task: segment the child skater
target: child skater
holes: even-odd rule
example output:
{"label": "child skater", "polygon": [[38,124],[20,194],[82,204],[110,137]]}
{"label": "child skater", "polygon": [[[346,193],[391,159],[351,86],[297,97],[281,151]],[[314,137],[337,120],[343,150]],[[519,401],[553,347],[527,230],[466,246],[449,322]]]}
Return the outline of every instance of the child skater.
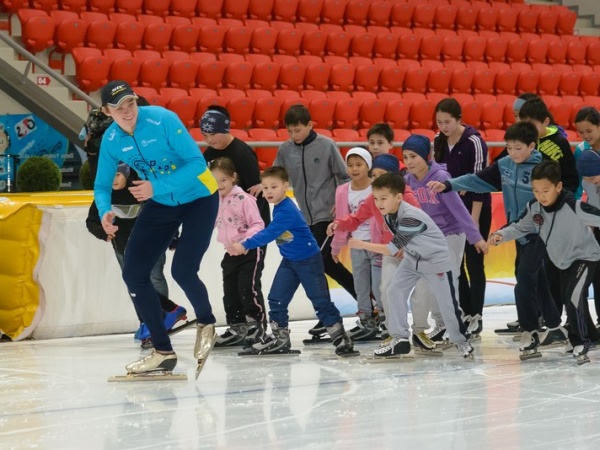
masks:
{"label": "child skater", "polygon": [[385,357],[408,354],[412,348],[409,339],[411,334],[407,320],[408,302],[411,293],[420,277],[425,279],[437,302],[451,341],[455,344],[461,355],[466,358],[472,357],[473,349],[465,337],[466,328],[461,319],[461,315],[454,292],[451,257],[448,245],[441,231],[427,214],[403,201],[406,183],[402,175],[389,173],[380,176],[372,182],[373,194],[377,207],[385,217],[385,222],[394,234],[391,242],[386,245],[364,242],[353,238],[349,239],[349,247],[364,249],[388,255],[396,255],[399,251],[403,251],[403,258],[395,272],[388,288],[388,316],[389,330],[392,340],[386,345],[374,350],[374,357]]}
{"label": "child skater", "polygon": [[288,306],[298,286],[302,285],[316,312],[318,318],[325,326],[336,348],[335,353],[342,357],[359,355],[354,349],[352,341],[346,334],[339,311],[331,300],[319,246],[298,207],[285,195],[289,185],[289,176],[283,167],[274,166],[265,170],[261,176],[263,194],[269,203],[274,204],[273,217],[272,221],[267,227],[250,238],[238,243],[234,243],[228,252],[233,255],[239,255],[275,240],[283,258],[276,273],[268,296],[269,304],[269,315],[272,334],[251,347],[253,353],[258,354],[289,353],[291,345],[288,326]]}
{"label": "child skater", "polygon": [[[236,257],[226,253],[221,263],[223,274],[224,306],[228,328],[224,334],[218,337],[215,346],[228,346],[243,345],[247,339],[257,341],[262,335],[262,323],[265,317],[264,299],[257,278],[261,277],[257,267],[262,266],[263,253],[259,247]],[[220,202],[216,223],[218,230],[217,241],[221,243],[228,249],[232,244],[248,238],[265,228],[255,197],[236,185],[237,175],[233,161],[225,157],[213,159],[210,165],[211,171],[217,182]]]}
{"label": "child skater", "polygon": [[[548,256],[559,270],[563,301],[566,307],[569,324],[569,340],[579,364],[589,362],[587,355],[590,346],[590,342],[583,304],[587,301],[587,292],[600,259],[600,246],[596,241],[589,227],[600,226],[600,209],[575,199],[570,192],[562,189],[560,165],[556,162],[547,160],[538,164],[532,171],[532,185],[535,199],[528,203],[525,213],[515,222],[493,233],[489,239],[490,244],[497,245],[533,233],[538,233],[546,248]],[[538,356],[537,349],[540,340],[536,332],[531,333],[524,330],[521,337],[521,347],[529,352],[528,357]]]}
{"label": "child skater", "polygon": [[[338,217],[329,226],[327,232],[329,236],[339,233],[348,233],[357,230],[363,222],[370,220],[370,234],[372,243],[388,244],[393,235],[384,223],[383,217],[376,206],[372,192],[359,207],[357,211],[349,214],[344,217]],[[378,317],[382,331],[382,337],[388,338],[385,313],[388,304],[387,289],[392,276],[400,260],[394,256],[382,255],[382,271],[380,289],[380,303]],[[372,168],[372,178],[374,179],[385,173],[399,173],[399,160],[395,155],[383,153],[374,158]],[[420,207],[418,202],[409,186],[406,186],[404,200],[413,206]],[[419,339],[423,342],[427,342],[428,348],[435,348],[434,343],[428,340],[427,336],[423,332]]]}
{"label": "child skater", "polygon": [[[428,188],[427,183],[434,181],[442,182],[451,178],[450,174],[445,170],[445,166],[430,160],[431,146],[430,139],[423,135],[413,134],[404,142],[402,148],[404,161],[407,167],[408,173],[405,177],[407,184],[411,187],[419,202],[422,210],[428,214],[440,229],[444,235],[450,250],[452,266],[453,284],[457,286],[463,258],[466,240],[480,253],[487,254],[487,244],[481,235],[470,214],[456,192],[444,195],[440,195]],[[417,334],[425,331],[429,328],[427,317],[430,310],[436,322],[436,329],[444,328],[439,312],[427,286],[419,284],[413,295],[419,295],[423,296],[421,301],[414,301],[412,310],[413,318],[413,333]],[[477,326],[482,319],[479,315],[466,321],[469,325],[469,331],[473,333],[477,331]]]}
{"label": "child skater", "polygon": [[[107,234],[103,229],[95,200],[89,208],[86,226],[89,232],[99,239],[111,243],[119,265],[122,271],[125,252],[129,238],[136,221],[136,217],[128,218],[115,217],[115,225],[119,227],[118,231],[111,235]],[[176,304],[168,298],[168,287],[163,271],[166,258],[164,252],[152,270],[150,278],[152,283],[158,294],[163,312],[165,329],[170,331],[178,321],[185,320],[187,311],[183,307]],[[111,201],[114,206],[128,206],[140,204],[127,188],[133,186],[130,177],[131,171],[129,166],[123,163],[118,166],[112,187]],[[141,341],[141,348],[152,348],[152,343],[149,331],[136,309],[140,325],[134,336],[135,340]]]}

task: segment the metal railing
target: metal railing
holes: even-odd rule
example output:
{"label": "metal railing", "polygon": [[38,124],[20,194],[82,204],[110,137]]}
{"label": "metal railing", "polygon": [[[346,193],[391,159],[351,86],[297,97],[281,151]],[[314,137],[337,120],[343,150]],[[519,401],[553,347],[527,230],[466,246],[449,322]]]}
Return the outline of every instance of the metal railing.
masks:
{"label": "metal railing", "polygon": [[[276,148],[287,141],[281,140],[283,141],[245,141],[246,144],[253,148],[260,147],[272,147]],[[339,147],[363,147],[367,146],[367,141],[336,141],[336,145]],[[501,141],[499,142],[486,142],[487,147],[491,147],[493,148],[506,146],[506,142]],[[204,141],[196,141],[196,144],[200,147],[206,147],[209,145]],[[399,148],[405,143],[402,141],[394,142],[392,147]],[[574,147],[574,146],[578,145],[583,141],[578,141],[576,142],[569,142],[570,146]]]}

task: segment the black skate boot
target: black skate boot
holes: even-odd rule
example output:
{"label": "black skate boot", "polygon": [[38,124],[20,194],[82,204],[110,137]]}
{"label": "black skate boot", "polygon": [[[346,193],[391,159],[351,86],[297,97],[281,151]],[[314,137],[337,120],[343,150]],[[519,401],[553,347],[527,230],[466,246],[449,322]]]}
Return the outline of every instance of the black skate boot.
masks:
{"label": "black skate boot", "polygon": [[466,316],[469,318],[468,323],[466,323],[467,327],[467,331],[470,335],[470,339],[471,341],[479,338],[483,328],[483,323],[482,318],[480,314],[476,314],[473,316]]}
{"label": "black skate boot", "polygon": [[331,337],[333,345],[336,347],[335,350],[336,355],[343,357],[347,357],[358,356],[360,353],[353,348],[353,344],[352,340],[345,331],[342,323],[338,322],[327,328],[328,333]]}
{"label": "black skate boot", "polygon": [[566,344],[568,340],[567,335],[566,329],[561,326],[554,328],[548,328],[540,337],[540,346],[548,348],[559,346]]}
{"label": "black skate boot", "polygon": [[422,332],[412,335],[412,343],[414,347],[414,351],[415,355],[430,356],[443,356],[443,352],[436,350],[436,344],[429,338],[425,332]]}
{"label": "black skate boot", "polygon": [[520,326],[518,320],[516,321],[510,322],[506,324],[506,328],[502,329],[496,329],[493,331],[497,334],[502,335],[513,335],[517,334],[521,332]]}
{"label": "black skate boot", "polygon": [[537,331],[530,332],[526,331],[522,331],[521,336],[520,344],[519,348],[521,352],[520,359],[524,361],[533,358],[541,357],[542,355],[538,350],[540,343]]}
{"label": "black skate boot", "polygon": [[245,340],[248,332],[248,325],[243,323],[237,324],[232,324],[222,335],[218,336],[215,342],[214,346],[215,348],[224,347],[240,346],[244,345]]}
{"label": "black skate boot", "polygon": [[314,327],[308,330],[308,332],[312,338],[303,340],[303,344],[307,345],[323,343],[330,343],[331,341],[327,334],[327,329],[320,320]]}
{"label": "black skate boot", "polygon": [[265,335],[265,331],[263,323],[255,321],[253,322],[248,322],[248,330],[244,342],[244,348],[246,349],[250,348],[253,344],[258,343]]}
{"label": "black skate boot", "polygon": [[364,341],[378,339],[377,336],[379,330],[375,319],[368,317],[365,313],[359,312],[358,314],[359,320],[356,322],[357,326],[348,331],[348,335],[352,340],[357,341]]}
{"label": "black skate boot", "polygon": [[577,362],[578,365],[582,365],[590,362],[590,360],[588,356],[589,346],[588,344],[581,344],[579,345],[575,345],[573,348],[573,357],[576,358]]}
{"label": "black skate boot", "polygon": [[272,334],[264,337],[258,342],[252,345],[248,351],[237,353],[241,356],[252,355],[275,355],[300,354],[300,351],[295,350],[291,350],[291,343],[289,333],[289,329],[285,327],[279,327],[277,323],[271,321],[271,326]]}
{"label": "black skate boot", "polygon": [[437,324],[431,332],[427,334],[428,338],[435,343],[436,347],[440,347],[444,349],[451,347],[451,345],[447,337],[446,328],[442,325]]}
{"label": "black skate boot", "polygon": [[386,346],[380,347],[374,350],[373,358],[401,358],[405,357],[410,353],[411,347],[410,343],[408,339],[392,338]]}

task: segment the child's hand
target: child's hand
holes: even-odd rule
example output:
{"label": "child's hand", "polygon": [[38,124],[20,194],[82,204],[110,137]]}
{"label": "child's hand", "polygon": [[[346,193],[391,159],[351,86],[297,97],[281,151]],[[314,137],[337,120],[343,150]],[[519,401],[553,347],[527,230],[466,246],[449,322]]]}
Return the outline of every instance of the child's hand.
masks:
{"label": "child's hand", "polygon": [[250,194],[251,195],[255,197],[258,197],[259,194],[262,193],[262,184],[260,183],[257,184],[249,188],[248,191]]}
{"label": "child's hand", "polygon": [[329,224],[326,231],[327,236],[331,236],[334,234],[335,230],[337,227],[337,223],[333,222]]}
{"label": "child's hand", "polygon": [[485,240],[483,239],[482,239],[477,242],[474,245],[475,248],[478,253],[483,253],[484,255],[488,253],[488,246]]}
{"label": "child's hand", "polygon": [[349,248],[358,249],[363,249],[364,247],[364,242],[355,238],[350,238],[348,242],[348,246]]}
{"label": "child's hand", "polygon": [[404,249],[400,249],[395,255],[393,255],[394,257],[399,259],[403,259],[404,255]]}
{"label": "child's hand", "polygon": [[228,249],[228,253],[233,256],[238,256],[246,253],[247,251],[242,244],[238,243],[233,243]]}
{"label": "child's hand", "polygon": [[498,245],[502,242],[503,238],[502,236],[496,233],[493,233],[493,234],[489,236],[488,243],[491,245]]}
{"label": "child's hand", "polygon": [[331,256],[333,260],[335,263],[339,263],[340,262],[339,259],[339,254],[333,254],[332,252]]}
{"label": "child's hand", "polygon": [[104,216],[101,221],[101,224],[105,233],[109,236],[114,236],[117,231],[119,228],[118,226],[114,225],[115,213],[112,211],[108,211]]}
{"label": "child's hand", "polygon": [[427,187],[433,191],[437,193],[445,192],[446,188],[446,187],[444,183],[437,181],[431,181],[427,183]]}

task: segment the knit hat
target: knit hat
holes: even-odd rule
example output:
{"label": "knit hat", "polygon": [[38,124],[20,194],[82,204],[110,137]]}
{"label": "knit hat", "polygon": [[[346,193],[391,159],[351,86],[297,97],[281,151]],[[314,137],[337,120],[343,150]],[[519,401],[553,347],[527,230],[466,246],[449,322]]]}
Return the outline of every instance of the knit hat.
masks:
{"label": "knit hat", "polygon": [[345,159],[347,164],[348,158],[352,155],[356,155],[361,157],[365,161],[367,165],[369,170],[372,168],[373,161],[372,156],[367,150],[361,147],[355,147],[350,149],[347,153]]}
{"label": "knit hat", "polygon": [[408,150],[416,153],[420,156],[426,161],[428,161],[431,150],[431,144],[429,138],[423,135],[415,134],[411,134],[402,145],[402,151]]}
{"label": "knit hat", "polygon": [[398,173],[399,171],[399,160],[395,155],[391,154],[380,154],[374,158],[372,166],[373,169],[377,168],[387,171],[385,172]]}
{"label": "knit hat", "polygon": [[118,165],[117,172],[118,173],[122,174],[125,178],[129,178],[130,174],[130,168],[127,164],[123,163],[122,163]]}
{"label": "knit hat", "polygon": [[519,112],[521,108],[526,101],[525,99],[517,98],[516,98],[513,103],[513,111]]}
{"label": "knit hat", "polygon": [[207,110],[203,115],[200,120],[200,126],[202,134],[228,134],[230,131],[230,121],[225,114],[219,111],[215,110]]}
{"label": "knit hat", "polygon": [[590,150],[585,150],[580,154],[576,163],[577,169],[580,176],[585,177],[592,177],[600,175],[600,155],[596,151]]}
{"label": "knit hat", "polygon": [[118,107],[126,98],[138,98],[129,84],[124,81],[116,80],[108,83],[101,89],[101,99],[102,105],[107,105],[113,107]]}

